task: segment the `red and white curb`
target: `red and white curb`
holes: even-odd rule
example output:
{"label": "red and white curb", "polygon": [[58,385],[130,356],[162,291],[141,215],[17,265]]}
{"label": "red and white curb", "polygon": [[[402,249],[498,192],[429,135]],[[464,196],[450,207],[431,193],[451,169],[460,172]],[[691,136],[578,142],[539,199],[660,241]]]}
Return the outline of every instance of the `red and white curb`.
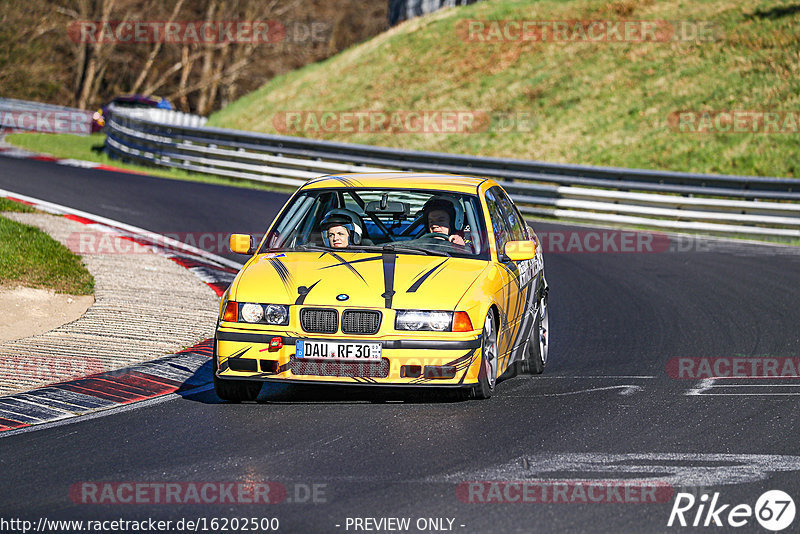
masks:
{"label": "red and white curb", "polygon": [[189,392],[212,382],[210,360],[213,340],[209,339],[178,353],[118,370],[94,374],[81,378],[53,384],[25,392],[0,397],[0,433],[77,417],[173,393]]}
{"label": "red and white curb", "polygon": [[[198,388],[211,383],[212,375],[209,366],[212,340],[206,340],[195,346],[156,360],[113,371],[98,373],[86,377],[58,383],[20,393],[0,397],[0,433],[63,420],[170,394]],[[117,238],[129,240],[167,258],[188,269],[221,296],[231,283],[242,264],[153,232],[117,221],[46,201],[0,189],[0,197],[23,203],[45,212],[56,214],[86,225],[95,231],[108,233]]]}

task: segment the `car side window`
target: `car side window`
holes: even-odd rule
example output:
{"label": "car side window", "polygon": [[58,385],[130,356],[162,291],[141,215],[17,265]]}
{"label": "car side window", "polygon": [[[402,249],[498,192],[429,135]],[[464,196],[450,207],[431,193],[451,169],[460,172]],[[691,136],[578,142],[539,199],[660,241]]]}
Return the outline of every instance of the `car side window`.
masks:
{"label": "car side window", "polygon": [[267,243],[267,248],[293,247],[311,242],[315,242],[319,233],[318,225],[323,216],[334,204],[335,197],[331,194],[324,194],[316,196],[304,194],[297,198],[293,204],[272,231]]}
{"label": "car side window", "polygon": [[496,194],[498,188],[491,188],[486,192],[485,197],[491,221],[491,224],[495,238],[498,256],[502,256],[506,242],[512,239],[508,223],[504,215]]}
{"label": "car side window", "polygon": [[526,225],[515,206],[504,190],[499,187],[493,187],[492,190],[495,194],[504,220],[508,223],[511,237],[508,239],[517,241],[528,239],[527,234]]}

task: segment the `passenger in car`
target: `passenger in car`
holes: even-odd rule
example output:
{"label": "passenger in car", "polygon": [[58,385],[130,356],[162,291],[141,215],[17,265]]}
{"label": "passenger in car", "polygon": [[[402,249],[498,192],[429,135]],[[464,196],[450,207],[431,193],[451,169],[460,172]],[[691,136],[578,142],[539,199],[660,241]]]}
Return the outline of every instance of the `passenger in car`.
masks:
{"label": "passenger in car", "polygon": [[322,238],[325,245],[335,248],[346,248],[351,245],[358,245],[362,244],[363,223],[359,215],[352,211],[347,209],[334,209],[327,213],[320,224],[322,231]]}
{"label": "passenger in car", "polygon": [[344,226],[338,225],[331,225],[326,229],[326,234],[331,247],[336,248],[347,248],[349,244],[349,232]]}

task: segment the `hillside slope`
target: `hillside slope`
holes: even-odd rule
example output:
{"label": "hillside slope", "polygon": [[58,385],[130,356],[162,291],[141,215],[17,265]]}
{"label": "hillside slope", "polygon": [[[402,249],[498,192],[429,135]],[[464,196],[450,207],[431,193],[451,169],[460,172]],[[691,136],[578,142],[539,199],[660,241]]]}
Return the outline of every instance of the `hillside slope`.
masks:
{"label": "hillside slope", "polygon": [[[212,116],[210,125],[385,146],[587,164],[718,173],[783,176],[799,176],[800,124],[792,122],[800,108],[800,4],[759,1],[744,4],[738,1],[626,0],[515,1],[488,0],[465,7],[449,9],[410,21],[320,63],[280,76]],[[620,42],[611,31],[601,41],[592,41],[573,28],[576,20],[586,29],[594,21],[657,21],[657,40]],[[473,126],[450,133],[410,132],[401,124],[410,111],[462,112]],[[540,39],[503,38],[502,30],[516,27],[487,21],[568,21],[571,31],[560,38]],[[687,110],[699,112],[754,111],[756,119],[712,114],[710,129],[699,113],[681,127],[674,113]],[[483,42],[474,30],[474,20],[484,23]],[[752,133],[751,128],[766,126],[778,124],[767,133]],[[357,125],[359,115],[340,115],[344,112],[361,112],[362,126]],[[788,114],[765,117],[762,112],[789,112]]]}

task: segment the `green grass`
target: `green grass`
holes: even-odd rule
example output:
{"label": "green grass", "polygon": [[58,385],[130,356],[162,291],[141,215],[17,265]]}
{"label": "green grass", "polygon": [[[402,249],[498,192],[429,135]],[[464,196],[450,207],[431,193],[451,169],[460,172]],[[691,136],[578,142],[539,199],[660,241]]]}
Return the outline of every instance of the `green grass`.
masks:
{"label": "green grass", "polygon": [[189,172],[183,170],[126,163],[109,157],[102,149],[106,136],[102,134],[94,134],[90,136],[79,136],[68,134],[27,133],[18,133],[6,136],[6,140],[14,146],[35,152],[49,155],[59,158],[69,158],[99,163],[135,172],[163,178],[224,185],[229,185],[252,189],[285,191],[294,189],[281,186]]}
{"label": "green grass", "polygon": [[28,205],[13,201],[6,198],[0,197],[0,212],[18,212],[29,213],[37,211]]}
{"label": "green grass", "polygon": [[[0,216],[0,285],[21,285],[26,287],[54,289],[56,292],[77,295],[89,295],[93,293],[94,280],[83,264],[80,258],[63,245],[39,229],[10,220]],[[27,206],[9,201],[5,199],[0,199],[0,211],[33,211]]]}
{"label": "green grass", "polygon": [[[723,0],[688,2],[681,0],[488,0],[468,6],[445,10],[410,21],[327,60],[278,77],[213,115],[208,125],[394,147],[569,163],[696,172],[791,177],[800,176],[800,134],[688,134],[669,129],[669,114],[683,110],[800,111],[800,31],[800,12],[789,2]],[[669,20],[710,22],[719,39],[663,42],[533,42],[477,43],[458,37],[465,20]],[[530,131],[503,131],[493,127],[482,133],[326,133],[312,128],[282,132],[280,114],[287,111],[361,111],[365,110],[399,111],[422,110],[457,110],[531,114]]]}

